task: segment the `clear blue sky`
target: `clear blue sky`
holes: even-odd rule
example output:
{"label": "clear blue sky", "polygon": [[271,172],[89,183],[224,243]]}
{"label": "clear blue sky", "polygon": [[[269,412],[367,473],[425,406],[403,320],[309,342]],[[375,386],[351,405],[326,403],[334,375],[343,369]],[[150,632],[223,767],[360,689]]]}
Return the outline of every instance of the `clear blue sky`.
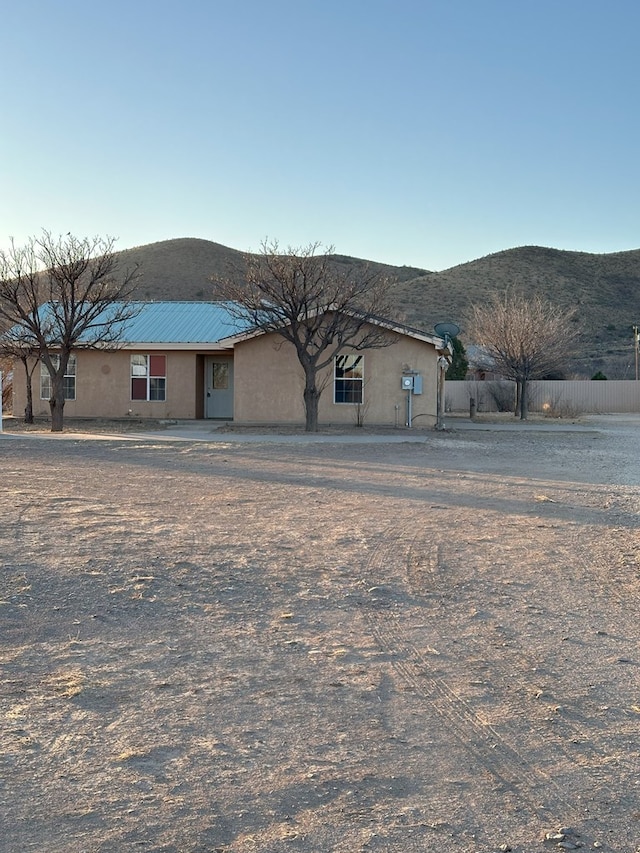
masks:
{"label": "clear blue sky", "polygon": [[43,228],[59,233],[115,235],[119,249],[186,235],[210,239],[241,250],[257,249],[264,236],[294,246],[318,240],[347,255],[438,270],[513,246],[534,244],[596,253],[640,248],[640,3],[636,0],[79,0],[0,0],[3,34],[0,67],[3,118],[0,139],[0,247],[6,248],[10,235],[20,243]]}

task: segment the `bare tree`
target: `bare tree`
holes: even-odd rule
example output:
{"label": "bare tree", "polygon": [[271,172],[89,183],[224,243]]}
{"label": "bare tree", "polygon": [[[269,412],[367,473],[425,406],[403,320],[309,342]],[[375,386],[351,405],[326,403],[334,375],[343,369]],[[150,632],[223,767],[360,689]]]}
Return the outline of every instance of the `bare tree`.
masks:
{"label": "bare tree", "polygon": [[305,430],[311,432],[318,430],[318,404],[324,386],[320,377],[337,355],[347,348],[357,351],[385,347],[395,342],[396,337],[390,329],[391,325],[374,324],[370,321],[389,317],[391,308],[388,298],[390,282],[376,270],[340,264],[332,253],[334,247],[325,247],[322,252],[319,242],[296,248],[288,247],[285,253],[280,253],[278,242],[264,240],[259,254],[245,256],[245,275],[222,280],[214,279],[217,297],[228,301],[230,310],[244,325],[265,333],[274,332],[293,345],[304,375]]}
{"label": "bare tree", "polygon": [[13,384],[12,380],[13,368],[13,364],[14,360],[12,356],[4,356],[0,350],[0,373],[2,389],[2,399],[1,403],[3,412],[12,407],[13,391]]}
{"label": "bare tree", "polygon": [[26,403],[24,415],[24,421],[28,424],[34,424],[33,403],[33,389],[32,384],[33,374],[38,363],[38,350],[27,340],[21,340],[18,329],[14,327],[0,337],[0,357],[10,364],[16,361],[20,361],[25,372],[26,390]]}
{"label": "bare tree", "polygon": [[567,309],[561,308],[540,296],[529,296],[509,290],[491,293],[485,303],[473,306],[470,319],[470,332],[476,344],[483,348],[493,362],[493,369],[517,384],[518,412],[522,420],[528,417],[528,400],[527,385],[530,380],[539,379],[562,367],[575,350],[581,331],[575,308]]}
{"label": "bare tree", "polygon": [[115,238],[78,238],[70,234],[55,238],[47,230],[39,237],[30,239],[25,246],[19,247],[12,242],[9,250],[0,254],[0,320],[6,330],[0,337],[0,345],[22,348],[25,353],[37,356],[49,373],[51,384],[50,408],[52,432],[62,431],[65,399],[64,381],[72,351],[78,349],[116,346],[126,321],[135,315],[140,308],[129,301],[138,276],[138,269],[120,271],[118,257],[114,250]]}

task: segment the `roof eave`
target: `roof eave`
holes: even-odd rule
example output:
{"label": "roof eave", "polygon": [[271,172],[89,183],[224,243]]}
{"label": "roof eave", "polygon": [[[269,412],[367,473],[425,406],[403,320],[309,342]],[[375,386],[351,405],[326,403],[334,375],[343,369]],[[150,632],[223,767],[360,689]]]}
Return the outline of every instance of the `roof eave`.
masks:
{"label": "roof eave", "polygon": [[120,342],[115,345],[107,345],[99,348],[110,350],[144,350],[167,351],[210,351],[231,350],[232,348],[223,341],[205,342],[173,342],[151,341],[136,341],[134,342]]}
{"label": "roof eave", "polygon": [[[438,350],[450,352],[452,347],[439,337],[420,332],[389,321],[371,319],[367,321],[374,325],[419,341],[433,345]],[[277,334],[277,330],[274,329],[266,330],[258,328],[222,339],[219,343],[232,348],[239,343],[270,333]]]}

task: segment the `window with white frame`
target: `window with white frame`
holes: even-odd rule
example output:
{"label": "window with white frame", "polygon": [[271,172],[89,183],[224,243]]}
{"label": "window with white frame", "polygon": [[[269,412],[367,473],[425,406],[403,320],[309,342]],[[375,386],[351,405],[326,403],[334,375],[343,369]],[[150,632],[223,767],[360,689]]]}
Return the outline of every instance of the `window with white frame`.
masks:
{"label": "window with white frame", "polygon": [[335,357],[334,364],[334,403],[363,404],[364,370],[364,356],[357,354],[342,354]]}
{"label": "window with white frame", "polygon": [[[76,400],[76,356],[72,353],[69,357],[66,370],[63,379],[64,400]],[[40,376],[40,399],[45,400],[51,399],[52,393],[52,382],[50,373],[45,363],[41,361]],[[57,370],[60,364],[60,355],[52,355],[51,358],[54,368]]]}
{"label": "window with white frame", "polygon": [[166,401],[166,355],[131,354],[131,400]]}

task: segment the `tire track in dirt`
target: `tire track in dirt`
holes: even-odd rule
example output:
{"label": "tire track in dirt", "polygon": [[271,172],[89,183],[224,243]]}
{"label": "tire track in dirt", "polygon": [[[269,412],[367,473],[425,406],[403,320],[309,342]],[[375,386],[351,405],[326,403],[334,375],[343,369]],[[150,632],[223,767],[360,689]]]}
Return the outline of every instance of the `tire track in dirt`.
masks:
{"label": "tire track in dirt", "polygon": [[[382,650],[389,655],[390,664],[398,674],[443,722],[451,736],[471,757],[479,769],[491,775],[503,791],[527,806],[531,814],[549,826],[576,819],[583,812],[577,805],[567,800],[561,788],[551,776],[533,764],[489,723],[474,711],[470,704],[449,686],[444,678],[432,674],[432,664],[410,639],[398,622],[383,609],[376,608],[372,599],[370,605],[364,608],[364,619],[370,631]],[[364,568],[364,580],[373,590],[388,573],[387,567],[398,560],[398,555],[402,553],[406,565],[419,537],[409,535],[416,529],[413,521],[405,519],[384,531],[384,544],[374,550]],[[428,550],[433,551],[435,546],[430,542]],[[434,567],[437,556],[432,559]]]}
{"label": "tire track in dirt", "polygon": [[[460,543],[454,534],[445,540],[437,531],[415,535],[418,519],[404,519],[385,533],[385,545],[372,554],[366,566],[369,586],[391,580],[408,593],[407,602],[433,603],[437,616],[456,615],[470,603],[475,603],[474,588],[481,584],[495,587],[493,601],[477,621],[464,615],[455,622],[464,629],[465,659],[452,659],[467,685],[475,685],[472,670],[489,648],[496,648],[480,699],[497,705],[505,731],[499,731],[462,696],[450,688],[450,679],[434,675],[434,659],[428,646],[415,646],[407,620],[393,619],[378,606],[365,609],[369,628],[383,650],[396,652],[390,659],[400,677],[427,700],[461,745],[497,779],[505,779],[513,794],[527,802],[533,814],[556,824],[571,822],[571,815],[606,825],[611,821],[611,809],[637,777],[640,758],[634,746],[633,715],[618,701],[611,710],[601,706],[596,674],[593,692],[572,697],[572,645],[587,646],[586,665],[596,664],[601,685],[611,661],[602,659],[599,624],[604,619],[614,624],[618,646],[633,646],[637,631],[629,601],[639,601],[639,553],[633,530],[607,528],[610,535],[603,535],[602,529],[580,524],[555,525],[551,542],[558,572],[545,577],[536,562],[540,557],[535,545],[550,545],[548,525],[540,524],[541,532],[530,537],[533,575],[504,574],[514,554],[501,549],[510,536],[505,529],[488,541],[469,530],[464,547],[499,547],[497,564],[482,572],[467,556],[461,573]],[[526,626],[519,625],[531,594],[542,604],[538,612],[546,620],[558,615],[548,607],[578,602],[580,612],[573,622],[569,613],[567,632],[593,624],[593,634],[564,636],[564,620],[557,621],[544,657],[526,647]],[[493,621],[501,616],[491,605],[508,610],[511,627],[498,637],[492,635]],[[525,758],[519,740],[521,733],[529,740],[537,761]],[[561,674],[549,671],[548,661],[557,653]],[[551,683],[537,707],[539,680]],[[544,706],[559,699],[560,707],[549,706],[552,716],[540,718]],[[582,670],[577,681],[592,682],[591,671]],[[503,589],[512,590],[508,604],[499,603]],[[547,795],[543,807],[539,807],[537,794]],[[424,641],[440,644],[427,634]],[[455,562],[446,561],[450,551]],[[585,661],[584,651],[577,656]]]}
{"label": "tire track in dirt", "polygon": [[629,530],[609,529],[605,538],[595,532],[587,548],[577,541],[576,548],[582,556],[583,562],[588,563],[593,575],[592,582],[599,590],[606,589],[606,597],[609,602],[613,601],[626,611],[631,607],[637,613],[640,609],[640,540],[640,514],[639,512],[637,530],[634,535],[638,537],[634,542],[630,542]]}
{"label": "tire track in dirt", "polygon": [[[611,799],[616,796],[606,783],[606,758],[599,744],[593,742],[592,733],[579,720],[564,716],[546,717],[549,724],[544,731],[544,743],[546,752],[554,756],[554,761],[564,767],[581,768],[592,782],[597,781],[599,795]],[[540,702],[549,707],[552,715],[557,709],[553,704],[564,705],[562,697],[556,696],[552,688],[540,690],[540,681],[554,680],[545,666],[546,677],[540,671],[540,658],[518,643],[509,643],[508,664],[500,664],[500,656],[493,656],[491,664],[491,688],[494,695],[504,696],[510,694]],[[408,585],[413,590],[436,591],[444,595],[448,591],[441,574],[443,558],[447,547],[435,545],[423,536],[416,535],[408,543],[406,567]],[[611,557],[598,556],[598,550],[604,547],[597,542],[584,545],[584,530],[573,534],[566,546],[567,551],[579,557],[574,561],[590,570],[596,566],[611,565]],[[475,645],[480,649],[496,644],[491,634],[492,627],[487,620],[481,620],[474,624]],[[465,584],[471,587],[479,577],[468,561],[465,565]],[[523,703],[518,708],[512,703],[511,712],[526,727],[531,725],[531,719],[522,715]],[[459,581],[454,567],[446,566],[449,587]],[[629,606],[624,596],[609,594],[610,579],[606,588],[609,601],[615,597],[621,606]],[[592,599],[596,593],[596,588],[590,588],[588,597]],[[583,699],[582,706],[592,704]],[[598,587],[591,579],[590,587]],[[530,679],[525,677],[524,673],[531,673]]]}

